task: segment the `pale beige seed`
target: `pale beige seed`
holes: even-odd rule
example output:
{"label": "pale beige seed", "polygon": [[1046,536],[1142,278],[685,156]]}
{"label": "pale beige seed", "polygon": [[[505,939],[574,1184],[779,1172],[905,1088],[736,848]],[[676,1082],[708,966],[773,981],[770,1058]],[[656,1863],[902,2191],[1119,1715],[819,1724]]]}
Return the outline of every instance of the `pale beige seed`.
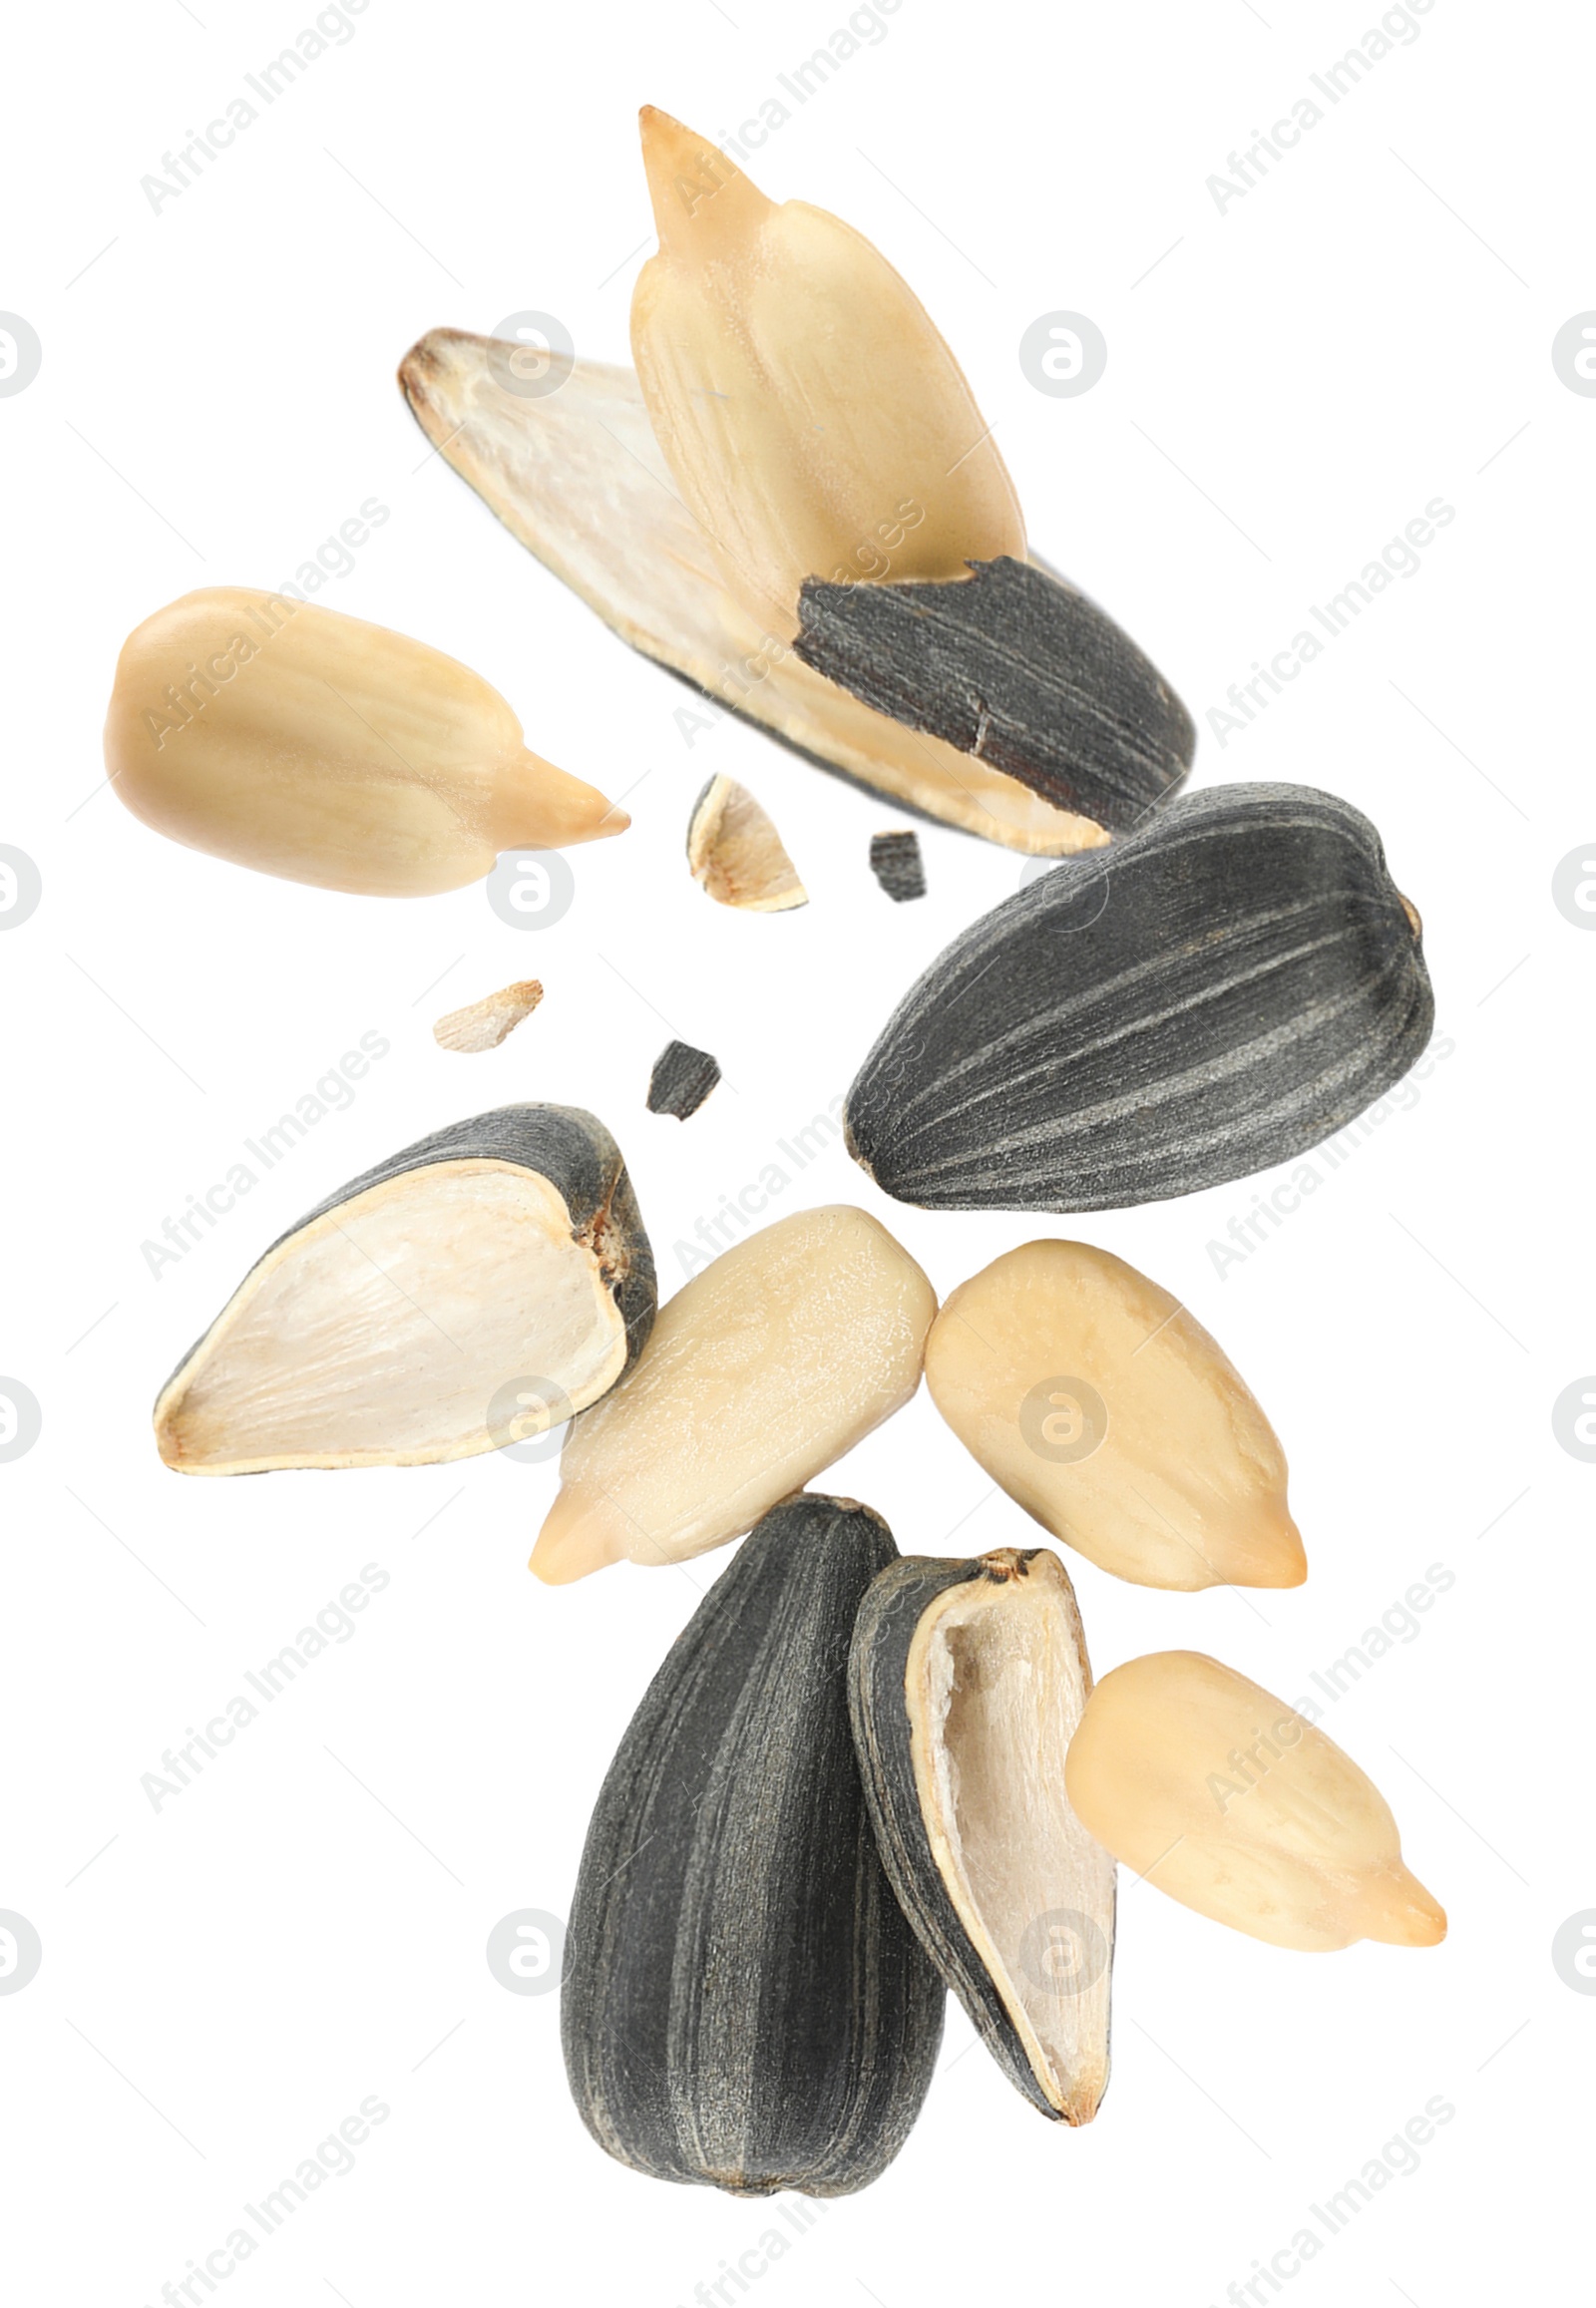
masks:
{"label": "pale beige seed", "polygon": [[536,980],[518,981],[438,1019],[433,1028],[434,1037],[441,1047],[455,1052],[476,1053],[495,1048],[538,1006],[544,995],[543,984]]}
{"label": "pale beige seed", "polygon": [[1311,1951],[1333,1950],[1366,1938],[1407,1946],[1432,1946],[1446,1934],[1445,1912],[1402,1863],[1397,1827],[1385,1800],[1363,1771],[1330,1738],[1250,1680],[1202,1654],[1179,1651],[1141,1657],[1107,1674],[1092,1693],[1069,1747],[1064,1778],[1071,1807],[1091,1834],[1128,1867],[1180,1902],[1223,1924],[1275,1945]]}
{"label": "pale beige seed", "polygon": [[864,237],[840,219],[803,201],[772,202],[713,146],[655,108],[643,108],[640,132],[660,250],[641,270],[632,299],[632,342],[638,376],[660,446],[686,503],[707,536],[728,588],[771,636],[792,640],[803,579],[963,578],[970,560],[1026,554],[1023,523],[1011,481],[954,355],[908,284]]}
{"label": "pale beige seed", "polygon": [[422,642],[321,606],[239,586],[192,592],[155,613],[131,634],[120,655],[105,733],[105,757],[113,786],[132,813],[176,842],[285,879],[358,894],[410,897],[450,890],[485,877],[506,849],[563,847],[620,833],[630,819],[596,790],[529,751],[510,705],[478,674]]}
{"label": "pale beige seed", "polygon": [[856,1207],[834,1206],[794,1214],[736,1245],[691,1279],[659,1313],[646,1347],[623,1380],[573,1427],[561,1461],[563,1486],[537,1540],[531,1568],[549,1583],[567,1583],[622,1558],[646,1565],[679,1562],[745,1534],[769,1507],[816,1476],[914,1395],[937,1300],[922,1270],[876,1220]]}
{"label": "pale beige seed", "polygon": [[927,1384],[944,1418],[994,1479],[1043,1527],[1103,1569],[1134,1583],[1189,1592],[1217,1584],[1290,1587],[1307,1577],[1303,1543],[1287,1506],[1285,1456],[1260,1406],[1217,1343],[1170,1294],[1112,1254],[1082,1243],[1042,1239],[1006,1253],[952,1293],[934,1325],[927,1350]]}
{"label": "pale beige seed", "polygon": [[768,814],[747,789],[728,777],[716,776],[701,791],[689,821],[687,856],[692,877],[720,904],[738,910],[769,913],[796,909],[808,904],[808,896]]}

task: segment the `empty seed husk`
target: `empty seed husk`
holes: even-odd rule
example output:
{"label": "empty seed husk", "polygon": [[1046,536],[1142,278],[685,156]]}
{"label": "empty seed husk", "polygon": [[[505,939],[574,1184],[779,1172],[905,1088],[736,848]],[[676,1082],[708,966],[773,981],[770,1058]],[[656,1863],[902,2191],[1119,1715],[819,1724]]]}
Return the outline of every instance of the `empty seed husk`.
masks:
{"label": "empty seed husk", "polygon": [[547,1582],[562,1584],[623,1559],[650,1566],[684,1560],[742,1535],[778,1500],[816,1476],[912,1397],[919,1383],[925,1339],[936,1310],[935,1294],[921,1269],[877,1221],[856,1207],[834,1206],[793,1214],[732,1247],[690,1280],[660,1311],[646,1351],[606,1399],[574,1425],[561,1459],[562,1487],[537,1540],[531,1568]]}
{"label": "empty seed husk", "polygon": [[912,830],[878,835],[871,839],[869,854],[871,869],[881,887],[896,904],[925,897],[927,887],[923,860],[918,837]]}
{"label": "empty seed husk", "polygon": [[660,1053],[652,1069],[646,1099],[647,1110],[686,1119],[698,1109],[721,1079],[720,1065],[712,1054],[673,1039]]}
{"label": "empty seed husk", "polygon": [[438,1019],[433,1028],[434,1038],[444,1049],[464,1053],[479,1053],[496,1047],[540,1004],[545,990],[539,980],[518,981]]}
{"label": "empty seed husk", "polygon": [[501,851],[516,847],[558,848],[619,834],[630,820],[598,792],[528,750],[512,707],[483,679],[455,660],[404,635],[311,603],[238,586],[194,591],[162,609],[133,631],[121,652],[104,736],[109,781],[132,813],[176,842],[272,875],[333,890],[380,896],[416,896],[451,890],[487,876]]}
{"label": "empty seed husk", "polygon": [[527,1415],[556,1425],[608,1390],[647,1340],[657,1304],[652,1256],[621,1154],[604,1126],[582,1109],[518,1104],[439,1130],[338,1189],[266,1252],[165,1386],[155,1408],[156,1437],[165,1462],[187,1474],[244,1474],[276,1469],[428,1464],[465,1457],[524,1438]]}
{"label": "empty seed husk", "polygon": [[726,776],[715,776],[700,791],[688,822],[687,857],[692,876],[718,904],[739,910],[765,913],[791,910],[808,904],[808,896],[769,816],[746,788]]}
{"label": "empty seed husk", "polygon": [[1063,862],[972,926],[931,965],[894,1013],[851,1086],[846,1109],[849,1148],[889,1195],[927,1207],[1079,1210],[1121,1207],[1194,1192],[1288,1159],[1338,1132],[1407,1071],[1427,1041],[1434,1011],[1415,915],[1391,880],[1376,829],[1348,803],[1310,788],[1268,784],[1222,787],[1174,802],[1144,828],[1097,856]]}
{"label": "empty seed husk", "polygon": [[603,1783],[590,1828],[570,1920],[561,2014],[567,2067],[577,2107],[598,2144],[633,2170],[755,2197],[790,2187],[819,2197],[852,2192],[875,2179],[900,2148],[926,2095],[943,2029],[943,1987],[893,1897],[876,1851],[849,1730],[846,1688],[849,1638],[862,1595],[897,1550],[881,1518],[850,1500],[802,1495],[768,1512],[676,1641],[632,1720]]}
{"label": "empty seed husk", "polygon": [[[560,389],[532,396],[508,387],[513,344],[447,328],[431,331],[406,354],[398,376],[414,416],[437,450],[519,540],[632,646],[817,764],[926,817],[1027,854],[1058,856],[1101,845],[1109,838],[1103,826],[1061,810],[1002,772],[871,709],[809,667],[737,604],[720,580],[708,540],[675,491],[631,370],[579,359],[560,366]],[[689,740],[712,722],[712,710],[690,699],[677,708],[677,721]]]}
{"label": "empty seed husk", "polygon": [[1181,1651],[1144,1656],[1110,1672],[1092,1693],[1069,1748],[1065,1776],[1069,1800],[1080,1820],[1117,1858],[1171,1897],[1220,1923],[1277,1946],[1320,1952],[1370,1939],[1407,1946],[1431,1946],[1445,1936],[1445,1913],[1402,1862],[1398,1831],[1387,1803],[1360,1767],[1320,1731],[1250,1680],[1204,1655]]}
{"label": "empty seed husk", "polygon": [[1037,1241],[1006,1253],[948,1297],[927,1340],[927,1386],[944,1418],[994,1479],[1046,1529],[1116,1576],[1142,1585],[1191,1591],[1218,1584],[1287,1587],[1307,1577],[1303,1543],[1286,1504],[1286,1459],[1264,1413],[1222,1348],[1172,1295],[1108,1252],[1072,1241]]}
{"label": "empty seed husk", "polygon": [[905,281],[865,237],[838,218],[803,201],[771,202],[717,148],[650,106],[640,114],[643,155],[660,246],[633,288],[632,352],[655,434],[684,501],[707,538],[725,585],[759,625],[784,642],[797,632],[799,591],[806,577],[963,578],[969,560],[1025,553],[1020,507],[997,446],[952,352]]}
{"label": "empty seed husk", "polygon": [[1197,734],[1189,712],[1138,646],[1084,593],[1034,563],[1009,557],[973,565],[965,582],[829,582],[812,576],[803,585],[797,655],[869,705],[1009,774],[1058,807],[1119,832],[1131,831],[1179,785],[1191,766]]}
{"label": "empty seed husk", "polygon": [[1064,1760],[1092,1685],[1084,1639],[1070,1579],[1050,1551],[1004,1549],[972,1561],[905,1558],[879,1573],[861,1608],[851,1648],[850,1703],[866,1792],[888,1876],[916,1930],[1010,2082],[1044,2115],[1076,2125],[1092,2119],[1106,2086],[1109,2063],[1109,1997],[1115,1910],[1114,1861],[1077,1819],[1064,1792]]}

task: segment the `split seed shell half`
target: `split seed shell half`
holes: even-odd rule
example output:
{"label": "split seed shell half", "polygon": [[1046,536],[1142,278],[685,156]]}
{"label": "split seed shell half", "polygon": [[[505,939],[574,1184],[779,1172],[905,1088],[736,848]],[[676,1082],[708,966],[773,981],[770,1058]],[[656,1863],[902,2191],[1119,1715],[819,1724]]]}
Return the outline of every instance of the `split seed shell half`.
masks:
{"label": "split seed shell half", "polygon": [[1069,1748],[1065,1775],[1069,1800],[1082,1822],[1118,1859],[1173,1898],[1220,1923],[1277,1946],[1322,1953],[1368,1938],[1407,1946],[1432,1946],[1446,1934],[1445,1913],[1402,1862],[1398,1829],[1387,1803],[1360,1767],[1320,1731],[1249,1679],[1199,1653],[1169,1652],[1139,1658],[1111,1671],[1092,1694]]}
{"label": "split seed shell half", "polygon": [[1172,802],[1155,820],[1098,855],[1064,862],[979,920],[946,950],[902,1001],[860,1069],[846,1102],[849,1149],[889,1195],[927,1208],[1113,1209],[1194,1192],[1288,1159],[1340,1131],[1413,1065],[1431,1032],[1433,1005],[1415,915],[1392,882],[1375,827],[1347,802],[1310,788],[1265,784],[1220,787]]}
{"label": "split seed shell half", "polygon": [[799,1495],[766,1515],[673,1645],[625,1733],[594,1810],[570,1918],[561,2020],[571,2091],[588,2129],[610,2156],[649,2175],[757,2196],[792,2187],[820,2197],[848,2193],[873,2181],[901,2147],[928,2089],[942,2033],[944,1991],[891,1892],[872,1835],[849,1728],[846,1686],[849,1637],[865,1589],[896,1551],[886,1524],[847,1499]]}
{"label": "split seed shell half", "polygon": [[582,1109],[519,1104],[437,1131],[342,1187],[272,1245],[168,1382],[155,1407],[160,1454],[178,1471],[200,1474],[438,1463],[495,1449],[516,1438],[527,1415],[557,1424],[609,1389],[646,1341],[657,1305],[652,1255],[620,1152],[604,1126]]}
{"label": "split seed shell half", "polygon": [[[534,397],[505,384],[518,346],[443,327],[427,333],[404,358],[398,376],[414,416],[437,450],[521,542],[630,645],[817,764],[925,816],[1025,854],[1059,856],[1099,846],[1109,839],[1104,826],[1058,809],[1005,773],[872,709],[814,670],[737,604],[722,582],[708,539],[676,494],[631,370],[579,359],[562,365],[559,388]],[[688,732],[709,718],[688,699],[678,711]]]}
{"label": "split seed shell half", "polygon": [[914,1260],[872,1216],[852,1206],[832,1206],[793,1214],[739,1243],[693,1277],[661,1310],[646,1350],[612,1393],[573,1426],[562,1457],[563,1486],[537,1540],[531,1568],[548,1583],[565,1584],[623,1558],[645,1565],[680,1562],[744,1534],[778,1500],[809,1481],[911,1398],[920,1382],[925,1339],[937,1309],[932,1287]]}
{"label": "split seed shell half", "polygon": [[153,614],[130,635],[120,655],[105,731],[105,756],[112,786],[132,813],[175,842],[280,878],[350,893],[405,897],[448,891],[486,877],[500,852],[517,847],[559,848],[620,833],[630,818],[600,794],[527,749],[513,709],[487,681],[451,657],[407,636],[321,606],[239,586],[192,592]]}
{"label": "split seed shell half", "polygon": [[1076,2125],[1092,2119],[1106,2087],[1109,2065],[1109,1996],[1115,1922],[1115,1863],[1075,1817],[1064,1791],[1064,1760],[1092,1685],[1083,1632],[1068,1573],[1050,1551],[999,1549],[974,1561],[905,1558],[882,1571],[865,1599],[853,1634],[849,1702],[866,1792],[885,1866],[900,1901],[948,1986],[957,1994],[1006,2077],[1044,2116]]}
{"label": "split seed shell half", "polygon": [[949,1296],[927,1340],[926,1381],[941,1414],[981,1464],[1042,1526],[1115,1576],[1147,1586],[1192,1591],[1216,1585],[1290,1587],[1307,1577],[1304,1545],[1286,1504],[1286,1457],[1260,1406],[1217,1343],[1173,1296],[1112,1254],[1082,1243],[1038,1240],[1004,1254]]}

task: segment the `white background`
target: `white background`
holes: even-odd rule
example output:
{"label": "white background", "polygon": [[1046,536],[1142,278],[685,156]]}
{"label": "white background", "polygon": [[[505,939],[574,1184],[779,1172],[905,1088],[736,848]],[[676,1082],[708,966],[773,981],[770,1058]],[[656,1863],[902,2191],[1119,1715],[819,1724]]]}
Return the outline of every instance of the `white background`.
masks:
{"label": "white background", "polygon": [[[341,1180],[445,1121],[521,1097],[591,1105],[622,1142],[669,1290],[679,1241],[843,1088],[895,998],[950,936],[1018,881],[1010,854],[924,827],[929,899],[894,909],[867,873],[868,837],[904,819],[731,722],[685,743],[682,689],[621,645],[500,529],[412,426],[392,372],[423,329],[553,310],[589,355],[625,359],[629,286],[651,240],[633,114],[652,100],[712,136],[736,125],[847,18],[837,4],[624,0],[598,11],[381,0],[194,186],[154,213],[139,181],[313,18],[309,3],[36,9],[12,24],[1,301],[40,333],[38,380],[0,405],[8,693],[1,837],[39,862],[45,901],[1,946],[9,1095],[0,1367],[41,1399],[43,1439],[0,1473],[1,1903],[38,1928],[43,1968],[0,2008],[6,2290],[33,2303],[151,2304],[370,2094],[390,2117],[218,2295],[239,2303],[687,2302],[773,2224],[771,2208],[648,2181],[604,2160],[567,2100],[554,1998],[507,1995],[483,1959],[489,1929],[512,1908],[567,1909],[590,1803],[645,1680],[723,1558],[544,1590],[524,1570],[555,1471],[490,1457],[436,1469],[188,1483],[161,1467],[148,1428],[155,1388],[268,1240]],[[901,2160],[748,2284],[762,2304],[1053,2296],[1175,2308],[1220,2301],[1437,2094],[1456,2116],[1282,2293],[1297,2302],[1449,2304],[1531,2294],[1580,2233],[1595,2007],[1553,1971],[1552,1933],[1596,1898],[1586,1781],[1594,1470],[1557,1447],[1550,1404],[1596,1362],[1585,1272],[1591,940],[1553,908],[1553,868],[1589,836],[1591,401],[1553,374],[1552,335],[1596,299],[1589,258],[1589,23],[1577,9],[1441,0],[1269,177],[1220,212],[1205,181],[1380,18],[1377,7],[1235,0],[1090,10],[910,1],[767,143],[755,180],[844,213],[906,273],[957,348],[1023,496],[1033,541],[1129,626],[1202,717],[1438,495],[1457,518],[1297,683],[1222,748],[1204,724],[1195,780],[1285,778],[1334,788],[1373,815],[1423,924],[1447,1057],[1315,1197],[1221,1279],[1207,1247],[1271,1180],[1055,1227],[1123,1253],[1185,1299],[1252,1379],[1288,1449],[1312,1577],[1294,1594],[1157,1595],[1072,1561],[1096,1669],[1168,1645],[1207,1649],[1291,1699],[1436,1562],[1456,1583],[1325,1722],[1391,1797],[1413,1865],[1451,1912],[1442,1949],[1294,1956],[1230,1934],[1141,1888],[1122,1898],[1113,2083],[1098,2121],[1077,2135],[1039,2121],[951,2014],[943,2069]],[[536,748],[628,802],[625,839],[578,852],[572,914],[538,936],[501,925],[477,888],[414,904],[356,900],[271,881],[162,843],[100,786],[100,720],[124,632],[194,585],[282,582],[369,496],[392,514],[320,598],[458,654],[512,699]],[[906,1551],[961,1553],[1031,1537],[922,1397],[827,1478],[883,1510]],[[689,799],[713,770],[742,776],[773,811],[814,901],[791,918],[737,918],[705,900],[680,860]],[[140,1780],[368,1562],[391,1575],[357,1628],[158,1815]],[[392,1051],[234,1213],[157,1281],[140,1247],[369,1029]],[[854,1199],[892,1225],[943,1291],[1044,1223],[897,1210],[834,1147],[778,1205]],[[1110,347],[1106,377],[1081,399],[1044,398],[1018,369],[1022,329],[1058,307],[1090,314]],[[429,1034],[439,1011],[533,972],[545,1005],[494,1055],[446,1055]],[[670,1031],[718,1051],[727,1080],[687,1125],[642,1110],[648,1065]]]}

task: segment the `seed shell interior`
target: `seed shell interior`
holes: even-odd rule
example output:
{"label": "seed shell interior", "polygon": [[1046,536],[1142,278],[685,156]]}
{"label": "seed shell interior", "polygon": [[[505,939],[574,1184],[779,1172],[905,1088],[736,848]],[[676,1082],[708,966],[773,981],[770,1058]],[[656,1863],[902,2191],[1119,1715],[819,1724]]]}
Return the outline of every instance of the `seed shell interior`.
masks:
{"label": "seed shell interior", "polygon": [[879,1575],[861,1609],[851,1648],[850,1705],[867,1795],[888,1875],[927,1949],[1009,2080],[1044,2115],[1076,2125],[1091,2120],[1106,2088],[1115,1896],[1114,1861],[1077,1820],[1064,1791],[1064,1758],[1092,1685],[1083,1634],[1069,1577],[1050,1551],[1002,1549],[975,1561],[905,1558]]}
{"label": "seed shell interior", "polygon": [[478,1116],[433,1134],[341,1187],[268,1249],[163,1389],[154,1415],[161,1456],[180,1472],[221,1475],[291,1468],[430,1464],[477,1454],[503,1445],[528,1385],[562,1418],[599,1399],[647,1342],[657,1305],[652,1255],[621,1155],[605,1127],[583,1109],[520,1104]]}
{"label": "seed shell interior", "polygon": [[722,774],[709,780],[699,793],[689,820],[687,854],[691,875],[717,903],[737,910],[766,913],[792,910],[807,905],[808,896],[767,812],[746,788]]}
{"label": "seed shell interior", "polygon": [[[927,817],[1029,855],[1062,856],[1107,842],[1103,826],[1059,810],[1004,773],[873,710],[802,663],[787,643],[768,632],[731,599],[703,532],[681,503],[652,432],[633,371],[580,359],[562,365],[559,389],[532,397],[506,384],[517,345],[448,328],[432,330],[405,355],[398,377],[416,420],[443,457],[522,543],[631,645],[814,762]],[[680,713],[705,722],[710,714],[684,703]]]}

